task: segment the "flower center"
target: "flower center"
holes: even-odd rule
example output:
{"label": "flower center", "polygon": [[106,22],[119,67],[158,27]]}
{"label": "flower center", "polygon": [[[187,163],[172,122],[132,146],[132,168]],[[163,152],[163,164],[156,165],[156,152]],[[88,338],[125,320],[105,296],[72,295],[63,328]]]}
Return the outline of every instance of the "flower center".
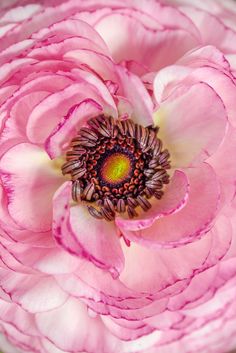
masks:
{"label": "flower center", "polygon": [[148,200],[152,197],[159,199],[162,197],[164,184],[169,183],[169,176],[167,171],[170,167],[169,156],[168,150],[162,150],[162,142],[157,136],[158,129],[151,126],[146,127],[136,124],[130,119],[125,120],[115,119],[101,115],[88,121],[86,127],[81,128],[76,137],[71,141],[70,148],[66,155],[67,162],[62,167],[62,174],[70,174],[72,182],[72,197],[75,202],[86,201],[89,213],[95,218],[110,221],[114,219],[116,213],[127,213],[128,217],[132,218],[138,215],[136,208],[139,206],[146,212],[151,208],[151,204]]}
{"label": "flower center", "polygon": [[104,161],[101,167],[101,176],[104,181],[105,182],[109,184],[115,185],[119,184],[123,181],[127,180],[129,176],[132,166],[131,167],[131,162],[128,156],[123,153],[114,153],[110,155],[104,160]]}

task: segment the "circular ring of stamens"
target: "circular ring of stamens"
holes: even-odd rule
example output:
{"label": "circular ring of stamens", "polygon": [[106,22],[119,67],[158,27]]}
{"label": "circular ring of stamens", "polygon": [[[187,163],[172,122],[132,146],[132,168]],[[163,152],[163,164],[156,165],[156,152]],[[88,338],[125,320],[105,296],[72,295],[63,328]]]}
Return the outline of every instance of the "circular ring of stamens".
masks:
{"label": "circular ring of stamens", "polygon": [[131,218],[138,216],[136,208],[140,206],[144,211],[148,211],[151,207],[151,203],[147,200],[153,197],[158,199],[162,198],[164,185],[169,183],[169,176],[167,171],[170,167],[169,154],[168,150],[162,148],[162,142],[157,136],[158,128],[150,126],[146,127],[136,124],[130,119],[123,120],[101,115],[88,121],[86,127],[81,128],[76,137],[72,139],[69,150],[66,155],[66,162],[62,167],[62,174],[70,174],[72,182],[72,197],[75,202],[85,201],[92,204],[87,206],[89,212],[94,218],[110,221],[114,219],[116,213],[127,213],[128,217]]}

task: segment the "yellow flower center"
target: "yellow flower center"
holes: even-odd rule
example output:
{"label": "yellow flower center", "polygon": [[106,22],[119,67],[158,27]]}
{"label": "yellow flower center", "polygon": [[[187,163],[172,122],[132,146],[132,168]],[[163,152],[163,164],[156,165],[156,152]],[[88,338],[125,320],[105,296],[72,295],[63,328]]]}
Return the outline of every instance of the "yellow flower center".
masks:
{"label": "yellow flower center", "polygon": [[127,179],[130,173],[131,169],[131,162],[128,156],[124,154],[120,153],[114,153],[106,158],[102,167],[101,174],[104,181],[110,184],[118,184],[122,182],[126,179]]}

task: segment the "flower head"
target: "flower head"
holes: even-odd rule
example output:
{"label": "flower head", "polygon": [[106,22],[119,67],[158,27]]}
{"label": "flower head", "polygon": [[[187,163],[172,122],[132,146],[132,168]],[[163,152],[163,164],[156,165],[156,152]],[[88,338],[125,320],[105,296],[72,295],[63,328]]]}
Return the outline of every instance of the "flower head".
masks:
{"label": "flower head", "polygon": [[0,152],[1,201],[0,212],[0,329],[13,348],[2,337],[0,343],[4,352],[71,353],[163,353],[181,352],[222,353],[235,347],[236,290],[235,205],[236,92],[235,27],[233,22],[236,6],[229,0],[224,3],[217,0],[205,2],[197,0],[192,3],[183,0],[147,1],[124,0],[88,1],[66,0],[32,1],[14,0],[0,5],[1,40],[0,45],[0,115],[1,119]]}

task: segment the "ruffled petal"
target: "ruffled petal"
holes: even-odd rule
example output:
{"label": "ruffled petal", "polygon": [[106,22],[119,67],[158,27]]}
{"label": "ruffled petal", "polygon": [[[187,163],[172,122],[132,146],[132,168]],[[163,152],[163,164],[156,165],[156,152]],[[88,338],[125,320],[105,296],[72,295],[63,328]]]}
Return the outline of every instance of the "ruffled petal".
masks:
{"label": "ruffled petal", "polygon": [[[77,48],[90,49],[95,50],[106,55],[109,55],[108,49],[105,43],[102,38],[89,24],[84,21],[79,20],[75,18],[71,18],[65,20],[59,21],[48,27],[42,28],[39,32],[35,33],[32,37],[38,41],[42,41],[45,43],[47,39],[47,45],[41,48],[37,48],[31,52],[30,56],[37,57],[37,54],[39,54],[41,59],[41,53],[47,57],[52,55],[52,51],[51,53],[50,48],[45,50],[50,44],[56,43],[60,43],[65,39],[77,38]],[[53,54],[57,53],[57,57],[63,53],[59,50],[55,50]],[[75,48],[73,45],[69,48],[68,46],[65,52]],[[83,41],[81,44],[81,39]]]}
{"label": "ruffled petal", "polygon": [[[1,239],[0,251],[4,259],[10,257],[9,265],[14,266],[14,264],[18,262],[18,268],[15,269],[21,272],[29,272],[29,269],[33,269],[41,272],[47,274],[58,275],[56,274],[73,273],[78,268],[79,264],[78,259],[64,251],[60,248],[55,246],[55,242],[51,244],[51,247],[41,246],[37,246],[33,244],[27,245],[29,244],[11,242],[7,240]],[[2,246],[5,251],[1,251],[1,246]]]}
{"label": "ruffled petal", "polygon": [[231,28],[226,25],[222,22],[220,17],[212,14],[207,11],[203,11],[199,9],[188,6],[182,6],[181,11],[190,19],[191,19],[198,29],[201,35],[202,45],[206,45],[209,44],[213,45],[221,50],[226,53],[230,53],[235,52],[235,47],[231,44],[234,43],[236,39],[236,32]]}
{"label": "ruffled petal", "polygon": [[55,280],[51,276],[47,276],[32,274],[24,274],[18,273],[8,270],[1,269],[1,287],[3,291],[10,295],[12,301],[18,304],[28,311],[32,313],[47,311],[57,307],[63,304],[66,300],[68,296],[58,285]]}
{"label": "ruffled petal", "polygon": [[[116,113],[116,108],[109,92],[105,85],[101,83],[99,85],[100,90],[98,90],[96,77],[93,82],[90,74],[84,74],[81,76],[77,69],[78,78],[78,83],[71,84],[64,89],[53,94],[48,97],[35,107],[30,116],[27,126],[27,135],[30,141],[34,143],[44,143],[50,134],[56,127],[60,121],[68,114],[71,108],[86,100],[91,99],[101,105],[106,113],[114,115],[114,110]],[[105,99],[110,100],[106,103]],[[109,106],[111,102],[112,106]]]}
{"label": "ruffled petal", "polygon": [[220,187],[214,171],[208,164],[203,164],[196,168],[190,168],[185,171],[188,177],[190,184],[190,191],[188,201],[184,208],[183,208],[176,213],[159,219],[151,227],[137,231],[128,231],[124,230],[124,235],[129,239],[151,247],[155,246],[160,247],[174,247],[194,241],[209,230],[217,213],[220,197]]}
{"label": "ruffled petal", "polygon": [[220,147],[212,157],[207,162],[214,168],[221,184],[222,193],[222,197],[221,201],[222,207],[226,208],[232,201],[236,194],[235,191],[236,169],[236,164],[233,162],[232,157],[234,155],[236,148],[236,129],[229,127],[227,133],[223,142]]}
{"label": "ruffled petal", "polygon": [[66,146],[68,149],[68,141],[71,141],[72,137],[76,135],[78,130],[84,125],[85,125],[87,120],[95,116],[98,116],[103,110],[101,106],[91,99],[88,99],[83,101],[79,104],[74,107],[69,113],[57,126],[47,139],[45,143],[45,147],[51,159],[53,159],[62,155]]}
{"label": "ruffled petal", "polygon": [[[181,95],[177,91],[177,97],[172,96],[164,101],[155,115],[155,122],[160,128],[159,134],[165,146],[169,151],[171,156],[172,166],[181,167],[190,166],[206,159],[214,153],[222,141],[225,135],[227,126],[227,118],[225,108],[222,101],[210,86],[204,83],[199,83],[192,86],[185,86]],[[158,81],[155,81],[155,85],[158,85]]]}
{"label": "ruffled petal", "polygon": [[36,314],[36,322],[41,333],[44,337],[49,339],[57,347],[67,352],[79,352],[83,351],[90,352],[112,352],[114,348],[118,343],[116,339],[105,329],[103,324],[99,318],[94,318],[90,317],[85,305],[74,299],[70,299],[62,306],[56,310],[51,311],[47,313]]}
{"label": "ruffled petal", "polygon": [[3,334],[0,334],[0,344],[1,350],[5,352],[6,353],[21,353],[13,344],[11,345],[10,343]]}
{"label": "ruffled petal", "polygon": [[23,84],[21,86],[13,96],[2,105],[4,117],[0,144],[2,153],[10,148],[13,144],[17,144],[28,141],[26,130],[26,125],[27,127],[29,117],[34,109],[56,90],[60,90],[64,88],[72,82],[69,78],[63,77],[57,74],[49,73],[32,78]]}
{"label": "ruffled petal", "polygon": [[108,328],[110,332],[118,338],[125,341],[132,341],[139,338],[147,335],[154,331],[155,329],[146,324],[141,321],[131,321],[120,319],[115,319],[108,316],[101,316],[102,320],[107,328]]}
{"label": "ruffled petal", "polygon": [[181,313],[177,311],[173,312],[167,310],[162,313],[158,315],[156,315],[150,318],[144,320],[144,322],[148,324],[152,327],[154,327],[159,330],[165,330],[171,328],[176,324],[182,321],[184,317],[185,316]]}
{"label": "ruffled petal", "polygon": [[94,51],[85,49],[81,49],[79,50],[72,50],[68,52],[64,55],[65,60],[67,61],[71,61],[75,64],[74,65],[81,68],[86,67],[88,71],[95,72],[100,77],[104,80],[112,80],[116,81],[116,77],[117,77],[114,66],[114,62],[108,57],[103,54],[98,53]]}
{"label": "ruffled petal", "polygon": [[[162,249],[155,249],[155,246],[146,248],[139,244],[134,244],[129,248],[124,250],[126,262],[126,266],[119,279],[129,288],[147,293],[151,295],[158,292],[180,280],[186,279],[190,279],[194,276],[194,272],[202,268],[208,256],[212,242],[211,233],[209,235],[193,243],[186,245],[182,248]],[[142,276],[140,276],[140,272],[142,272]],[[156,281],[152,281],[154,277]]]}
{"label": "ruffled petal", "polygon": [[45,98],[49,95],[49,92],[43,91],[38,91],[36,92],[32,92],[23,96],[24,97],[19,97],[13,106],[8,115],[6,114],[7,119],[3,127],[3,130],[1,134],[1,139],[0,143],[1,149],[1,153],[7,150],[14,145],[22,143],[28,140],[26,136],[25,126],[27,125],[28,118],[31,112],[37,104],[38,104]]}
{"label": "ruffled petal", "polygon": [[[32,352],[33,353],[41,353],[41,346],[40,339],[37,337],[33,337],[26,334],[18,330],[15,326],[2,322],[1,325],[1,330],[4,334],[8,341],[15,347],[19,347],[20,351],[20,353]],[[16,349],[14,352],[10,351],[10,352],[15,353],[19,352]]]}
{"label": "ruffled petal", "polygon": [[203,68],[195,70],[186,80],[185,83],[194,81],[197,82],[199,81],[204,82],[214,89],[216,93],[221,99],[224,104],[228,119],[233,126],[236,127],[236,120],[235,116],[236,104],[236,83],[232,76],[228,73],[222,72],[215,68],[207,68]]}
{"label": "ruffled petal", "polygon": [[34,316],[31,314],[27,312],[18,305],[14,303],[7,303],[6,301],[0,300],[0,320],[5,321],[3,322],[8,323],[16,326],[19,331],[26,332],[30,335],[35,336],[39,335],[38,334],[36,326],[35,328],[35,323]]}
{"label": "ruffled petal", "polygon": [[8,196],[8,208],[11,216],[17,224],[24,228],[34,231],[46,231],[51,228],[52,216],[52,207],[51,203],[52,197],[55,191],[63,181],[62,176],[56,172],[50,164],[50,160],[42,149],[34,145],[23,143],[12,148],[2,157],[0,165],[1,175],[4,187]]}
{"label": "ruffled petal", "polygon": [[[95,27],[100,34],[104,39],[110,50],[115,61],[118,63],[124,60],[135,60],[144,65],[151,71],[156,71],[164,66],[172,64],[187,51],[199,44],[197,39],[190,32],[180,28],[173,28],[168,27],[168,29],[162,27],[153,16],[144,15],[144,12],[136,12],[134,10],[121,13],[117,13],[113,12],[104,16],[97,22]],[[159,11],[155,7],[152,2],[153,7],[153,11]]]}
{"label": "ruffled petal", "polygon": [[116,223],[118,227],[122,230],[128,230],[135,231],[141,229],[150,227],[154,222],[158,219],[177,212],[184,207],[188,199],[189,187],[187,176],[181,171],[176,171],[173,176],[169,185],[166,187],[164,195],[161,200],[150,200],[152,207],[147,213],[143,214],[139,217],[135,218],[134,220],[126,219],[119,217],[116,218]]}
{"label": "ruffled petal", "polygon": [[0,83],[1,85],[6,82],[18,71],[24,66],[28,67],[29,66],[36,63],[38,61],[28,58],[24,58],[20,59],[17,59],[5,64],[0,67]]}
{"label": "ruffled petal", "polygon": [[121,67],[117,66],[117,70],[119,74],[120,80],[120,89],[119,93],[128,99],[133,107],[133,111],[132,118],[136,123],[146,126],[153,124],[153,104],[151,99],[145,87],[142,82],[138,77],[127,70]]}
{"label": "ruffled petal", "polygon": [[17,7],[17,6],[12,8],[5,12],[5,14],[1,17],[0,24],[15,22],[21,22],[31,17],[40,11],[43,8],[38,4],[30,4],[23,7]]}
{"label": "ruffled petal", "polygon": [[[54,236],[58,243],[64,247],[64,249],[74,254],[82,257],[93,263],[99,267],[108,270],[115,278],[122,271],[124,263],[124,259],[117,230],[114,224],[99,220],[93,219],[87,210],[84,204],[70,207],[71,189],[71,185],[69,181],[68,183],[63,184],[54,197],[54,210],[53,215],[54,223],[53,230]],[[89,231],[86,229],[89,223]]]}
{"label": "ruffled petal", "polygon": [[[175,65],[168,66],[159,71],[156,75],[155,96],[156,100],[160,105],[173,91],[177,85],[192,84],[200,82],[202,80],[214,88],[216,86],[220,91],[221,89],[220,85],[214,85],[214,80],[211,80],[211,70],[215,69],[214,75],[218,74],[220,79],[221,77],[227,78],[231,88],[232,86],[232,76],[230,73],[230,66],[223,53],[215,47],[209,45],[191,50],[178,60]],[[200,69],[207,73],[201,76],[201,80],[195,72]],[[233,103],[230,97],[226,98]],[[209,73],[206,72],[210,69]]]}

